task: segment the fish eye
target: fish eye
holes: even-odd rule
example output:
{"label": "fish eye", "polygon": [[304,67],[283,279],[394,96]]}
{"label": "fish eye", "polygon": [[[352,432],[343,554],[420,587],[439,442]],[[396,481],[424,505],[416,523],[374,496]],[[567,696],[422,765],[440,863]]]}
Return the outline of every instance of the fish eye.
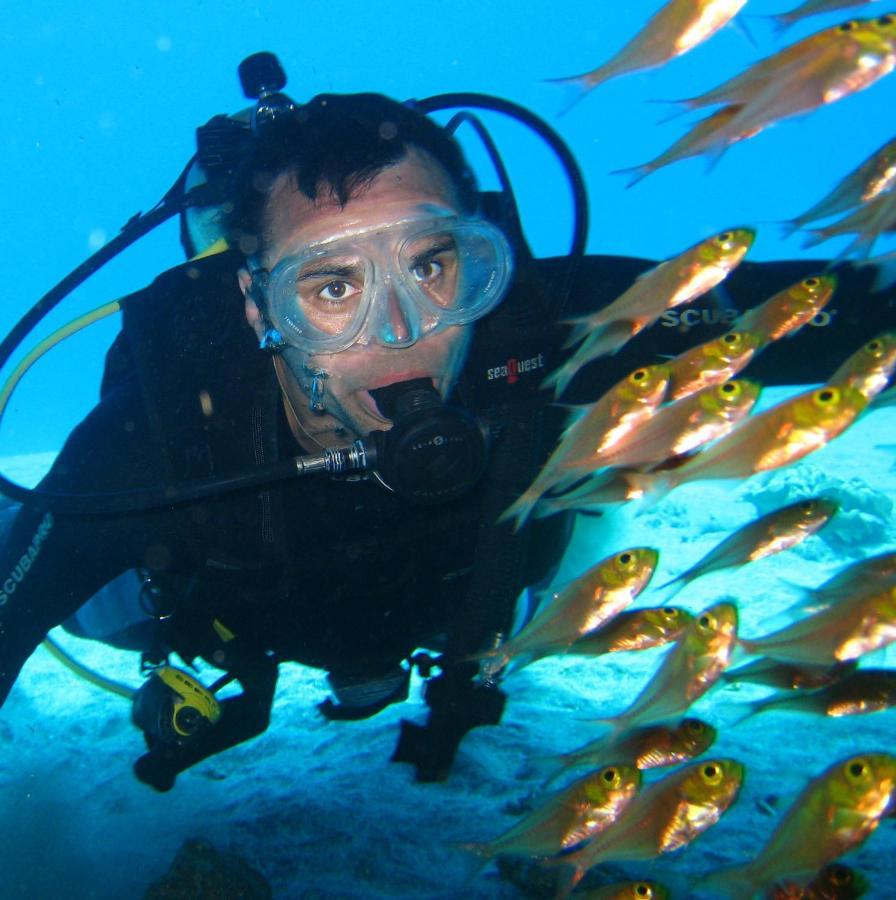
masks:
{"label": "fish eye", "polygon": [[813,288],[819,285],[820,281],[817,277],[811,277],[804,280],[803,285],[806,287]]}
{"label": "fish eye", "polygon": [[834,388],[823,388],[814,395],[816,402],[821,405],[827,405],[837,403],[840,398],[840,392]]}
{"label": "fish eye", "polygon": [[881,348],[881,342],[876,339],[870,342],[866,345],[866,349],[867,349],[873,353],[877,353]]}
{"label": "fish eye", "polygon": [[859,758],[851,761],[846,765],[846,774],[852,779],[858,780],[868,772],[868,763],[863,759]]}
{"label": "fish eye", "polygon": [[854,20],[850,20],[838,26],[838,30],[842,32],[848,32],[854,30],[857,26],[858,23]]}
{"label": "fish eye", "polygon": [[668,618],[673,619],[678,617],[678,610],[673,607],[664,607],[661,612]]}
{"label": "fish eye", "polygon": [[732,239],[733,235],[731,232],[724,232],[719,234],[717,240],[722,243],[726,243]]}
{"label": "fish eye", "polygon": [[850,869],[845,866],[834,864],[829,867],[828,872],[829,880],[833,885],[840,886],[844,886],[849,885],[852,881],[852,873]]}
{"label": "fish eye", "polygon": [[715,630],[716,625],[716,621],[715,617],[708,613],[704,613],[697,620],[699,627],[704,630]]}
{"label": "fish eye", "polygon": [[731,332],[726,334],[722,337],[722,341],[728,344],[736,343],[739,339],[739,335],[735,332]]}
{"label": "fish eye", "polygon": [[644,369],[638,369],[631,376],[632,380],[636,382],[644,380],[647,376],[647,371]]}
{"label": "fish eye", "polygon": [[704,723],[699,720],[692,719],[687,721],[687,730],[693,734],[701,734],[705,729]]}
{"label": "fish eye", "polygon": [[725,394],[737,393],[739,390],[739,385],[735,382],[728,381],[722,384],[720,390]]}
{"label": "fish eye", "polygon": [[717,784],[722,780],[723,774],[721,767],[714,763],[706,763],[701,769],[701,773],[705,782],[711,785]]}
{"label": "fish eye", "polygon": [[634,896],[641,898],[648,898],[648,900],[653,897],[653,892],[651,886],[645,883],[638,883],[634,888]]}
{"label": "fish eye", "polygon": [[894,20],[892,15],[885,15],[877,18],[877,24],[886,26],[892,24]]}
{"label": "fish eye", "polygon": [[619,774],[616,768],[612,767],[609,767],[602,772],[602,779],[609,784],[615,783],[619,778]]}
{"label": "fish eye", "polygon": [[632,561],[633,557],[630,552],[622,552],[617,558],[619,563],[624,566],[628,566]]}

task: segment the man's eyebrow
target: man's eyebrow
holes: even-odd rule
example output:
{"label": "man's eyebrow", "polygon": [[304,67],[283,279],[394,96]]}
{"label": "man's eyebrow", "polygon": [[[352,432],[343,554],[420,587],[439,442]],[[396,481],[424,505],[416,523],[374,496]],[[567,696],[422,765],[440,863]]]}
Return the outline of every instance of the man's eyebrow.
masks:
{"label": "man's eyebrow", "polygon": [[363,267],[357,264],[351,265],[340,265],[323,261],[317,264],[304,268],[296,280],[299,281],[323,276],[344,277],[351,277],[357,275],[359,271],[363,271]]}

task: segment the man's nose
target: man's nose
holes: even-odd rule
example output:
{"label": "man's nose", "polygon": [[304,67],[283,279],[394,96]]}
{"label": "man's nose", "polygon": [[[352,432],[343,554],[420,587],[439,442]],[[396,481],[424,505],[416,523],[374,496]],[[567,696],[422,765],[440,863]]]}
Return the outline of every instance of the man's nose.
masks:
{"label": "man's nose", "polygon": [[393,346],[407,346],[416,342],[419,331],[414,310],[405,308],[393,285],[389,283],[386,293],[386,313],[384,317],[384,333],[381,337],[386,345]]}

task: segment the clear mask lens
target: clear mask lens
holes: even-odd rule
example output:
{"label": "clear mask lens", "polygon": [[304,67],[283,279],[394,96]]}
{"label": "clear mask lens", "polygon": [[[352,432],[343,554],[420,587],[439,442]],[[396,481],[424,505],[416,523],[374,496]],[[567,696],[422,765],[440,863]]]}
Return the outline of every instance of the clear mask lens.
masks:
{"label": "clear mask lens", "polygon": [[440,325],[465,324],[485,315],[501,300],[509,284],[512,271],[511,249],[502,233],[488,222],[442,216],[398,222],[370,232],[344,235],[309,246],[301,252],[281,259],[271,272],[266,289],[268,310],[273,323],[291,345],[310,352],[336,352],[358,342],[375,341],[387,346],[406,346]]}

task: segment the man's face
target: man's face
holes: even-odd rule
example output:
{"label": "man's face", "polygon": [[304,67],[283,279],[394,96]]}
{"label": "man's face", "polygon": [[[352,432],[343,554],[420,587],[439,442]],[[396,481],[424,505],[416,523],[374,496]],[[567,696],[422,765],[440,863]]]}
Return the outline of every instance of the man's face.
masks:
{"label": "man's face", "polygon": [[[447,396],[463,364],[472,331],[472,325],[440,327],[423,335],[408,346],[389,347],[368,339],[338,352],[310,354],[288,349],[277,366],[282,385],[298,421],[297,439],[310,450],[306,436],[325,446],[365,436],[372,430],[388,428],[391,422],[380,414],[369,390],[416,378],[430,378],[443,397]],[[302,248],[348,230],[356,230],[405,219],[435,206],[450,212],[461,213],[451,180],[439,164],[424,154],[411,151],[402,161],[385,169],[343,207],[331,196],[319,196],[314,202],[298,191],[290,178],[282,175],[273,186],[268,204],[263,266],[270,272],[280,259]],[[311,377],[302,368],[322,369],[327,373],[323,416],[310,411],[308,401]],[[260,338],[265,328],[259,309],[249,293],[251,278],[245,269],[240,274],[240,283],[246,297],[246,317]]]}

